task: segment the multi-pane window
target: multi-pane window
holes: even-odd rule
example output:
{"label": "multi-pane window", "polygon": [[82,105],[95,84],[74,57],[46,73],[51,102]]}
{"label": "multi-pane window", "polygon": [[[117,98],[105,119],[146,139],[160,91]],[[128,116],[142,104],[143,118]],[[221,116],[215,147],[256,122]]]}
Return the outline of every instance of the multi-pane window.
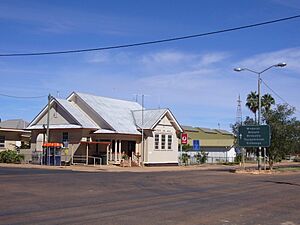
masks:
{"label": "multi-pane window", "polygon": [[168,135],[168,150],[171,150],[172,148],[172,135]]}
{"label": "multi-pane window", "polygon": [[167,135],[163,134],[161,136],[161,149],[164,150],[165,148],[166,136]]}
{"label": "multi-pane window", "polygon": [[5,136],[0,136],[0,148],[4,148],[5,146]]}
{"label": "multi-pane window", "polygon": [[159,134],[155,134],[155,149],[158,150],[159,148]]}

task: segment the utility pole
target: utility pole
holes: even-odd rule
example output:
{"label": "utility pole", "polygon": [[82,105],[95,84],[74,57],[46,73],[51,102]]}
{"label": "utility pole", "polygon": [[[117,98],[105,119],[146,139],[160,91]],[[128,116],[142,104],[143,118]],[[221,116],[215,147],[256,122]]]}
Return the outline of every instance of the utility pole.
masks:
{"label": "utility pole", "polygon": [[141,117],[142,121],[142,147],[143,161],[143,165],[145,161],[144,143],[144,132],[143,128],[144,122],[144,94],[142,94],[142,119]]}
{"label": "utility pole", "polygon": [[49,94],[48,97],[47,113],[47,129],[46,133],[47,139],[47,143],[51,142],[50,141],[50,139],[49,132],[50,134],[49,130],[50,131],[49,127],[50,123],[50,108],[51,94]]}
{"label": "utility pole", "polygon": [[[50,127],[49,129],[50,123],[50,108],[51,94],[49,94],[48,97],[47,113],[47,128],[46,132],[47,138],[47,143],[51,142],[50,141]],[[47,146],[46,149],[48,161],[47,164],[50,165],[50,155],[49,146]]]}

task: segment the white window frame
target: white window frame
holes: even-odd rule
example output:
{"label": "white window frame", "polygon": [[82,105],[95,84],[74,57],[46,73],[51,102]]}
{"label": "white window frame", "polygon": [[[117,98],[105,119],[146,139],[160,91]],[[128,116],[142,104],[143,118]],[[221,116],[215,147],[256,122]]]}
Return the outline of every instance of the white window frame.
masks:
{"label": "white window frame", "polygon": [[172,144],[173,140],[173,135],[172,134],[168,134],[167,137],[168,137],[167,140],[167,148],[168,150],[172,150],[172,146],[173,142]]}
{"label": "white window frame", "polygon": [[[154,134],[154,148],[155,150],[159,150],[160,142],[160,134]],[[157,136],[158,140],[156,138]]]}
{"label": "white window frame", "polygon": [[166,134],[161,134],[161,150],[166,150]]}
{"label": "white window frame", "polygon": [[6,136],[2,135],[0,137],[0,148],[5,148],[5,137]]}

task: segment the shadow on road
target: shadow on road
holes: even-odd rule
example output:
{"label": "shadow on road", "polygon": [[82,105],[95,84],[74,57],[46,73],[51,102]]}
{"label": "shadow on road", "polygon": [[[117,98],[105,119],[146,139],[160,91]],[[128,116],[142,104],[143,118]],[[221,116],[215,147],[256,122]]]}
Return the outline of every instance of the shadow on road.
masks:
{"label": "shadow on road", "polygon": [[292,185],[295,186],[300,186],[300,184],[288,182],[276,181],[262,181],[264,182],[278,184]]}

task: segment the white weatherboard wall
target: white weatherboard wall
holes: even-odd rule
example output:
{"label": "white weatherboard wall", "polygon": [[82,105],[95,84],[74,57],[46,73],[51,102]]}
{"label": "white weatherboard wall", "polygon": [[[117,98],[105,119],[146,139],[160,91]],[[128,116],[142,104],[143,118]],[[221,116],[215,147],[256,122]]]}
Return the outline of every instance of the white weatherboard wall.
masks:
{"label": "white weatherboard wall", "polygon": [[[160,163],[178,163],[178,139],[176,134],[176,130],[171,123],[167,116],[164,116],[164,117],[154,129],[152,133],[152,135],[147,137],[146,150],[146,158],[145,163],[153,164]],[[160,135],[159,149],[155,149],[155,139],[154,141],[155,134],[159,134],[172,135],[172,148],[170,151],[168,148],[168,141],[166,137],[166,144],[165,149],[161,149],[161,137]]]}

